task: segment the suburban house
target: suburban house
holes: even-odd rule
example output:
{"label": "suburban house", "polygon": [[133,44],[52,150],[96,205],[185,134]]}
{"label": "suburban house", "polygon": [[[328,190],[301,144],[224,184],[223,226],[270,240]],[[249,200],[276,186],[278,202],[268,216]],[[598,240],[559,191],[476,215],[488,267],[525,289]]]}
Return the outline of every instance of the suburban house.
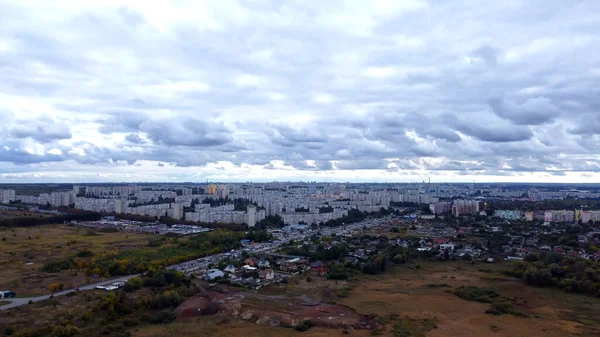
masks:
{"label": "suburban house", "polygon": [[224,277],[224,273],[220,270],[216,269],[211,269],[205,274],[204,278],[205,280],[210,281],[214,280],[221,277]]}
{"label": "suburban house", "polygon": [[273,270],[274,269],[268,269],[260,270],[259,273],[259,278],[262,280],[267,280],[265,281],[272,280],[275,276],[275,274]]}
{"label": "suburban house", "polygon": [[305,266],[308,262],[309,261],[305,259],[296,258],[289,260],[284,260],[279,262],[280,268],[282,271],[291,273],[292,272],[303,270]]}
{"label": "suburban house", "polygon": [[257,262],[258,261],[256,257],[250,257],[245,260],[245,264],[251,266],[256,266]]}
{"label": "suburban house", "polygon": [[236,267],[234,265],[230,264],[224,269],[224,272],[230,273],[234,273],[236,271]]}
{"label": "suburban house", "polygon": [[232,273],[230,276],[231,281],[238,282],[242,281],[243,277],[243,271],[239,271]]}
{"label": "suburban house", "polygon": [[314,275],[325,275],[327,272],[327,268],[326,264],[321,261],[317,261],[315,262],[314,262],[310,265],[311,269],[311,274]]}
{"label": "suburban house", "polygon": [[269,268],[270,266],[270,262],[268,260],[264,259],[259,259],[261,260],[258,260],[257,264],[259,268]]}

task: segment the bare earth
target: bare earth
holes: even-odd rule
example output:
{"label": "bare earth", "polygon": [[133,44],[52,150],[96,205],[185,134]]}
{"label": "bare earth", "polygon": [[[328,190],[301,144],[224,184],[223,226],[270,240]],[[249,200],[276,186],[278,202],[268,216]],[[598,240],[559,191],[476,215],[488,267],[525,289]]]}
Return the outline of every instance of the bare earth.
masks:
{"label": "bare earth", "polygon": [[[459,261],[446,263],[432,262],[421,263],[421,270],[404,266],[395,266],[384,275],[370,276],[360,276],[360,281],[355,284],[342,281],[335,282],[319,278],[309,284],[302,279],[289,285],[270,286],[255,293],[245,290],[227,290],[223,293],[216,293],[208,290],[191,299],[178,308],[179,317],[176,323],[166,326],[154,326],[142,328],[134,332],[134,336],[142,337],[159,336],[197,336],[200,330],[204,336],[344,336],[343,330],[347,329],[350,336],[371,336],[373,327],[379,329],[383,336],[394,336],[390,315],[420,319],[430,319],[436,322],[433,329],[423,333],[429,337],[467,336],[529,337],[542,336],[568,337],[573,336],[600,336],[600,301],[594,298],[564,293],[557,290],[528,287],[519,280],[505,277],[497,273],[482,272],[478,269],[501,270],[509,266],[502,264],[471,264]],[[515,308],[529,316],[519,317],[509,315],[496,316],[483,313],[490,305],[460,299],[451,293],[452,289],[464,285],[496,288],[501,295],[513,299]],[[284,326],[298,321],[309,317],[317,326],[306,332],[299,332]],[[352,287],[349,297],[339,298],[333,294],[346,287]],[[430,284],[446,284],[450,287],[432,288]]]}

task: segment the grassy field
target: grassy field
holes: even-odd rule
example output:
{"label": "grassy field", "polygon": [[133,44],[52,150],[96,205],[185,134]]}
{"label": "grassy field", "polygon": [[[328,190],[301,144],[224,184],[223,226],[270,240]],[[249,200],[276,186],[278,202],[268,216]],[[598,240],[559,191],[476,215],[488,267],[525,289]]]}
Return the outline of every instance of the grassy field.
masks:
{"label": "grassy field", "polygon": [[[456,336],[529,336],[560,337],[600,335],[600,301],[591,297],[566,293],[553,289],[528,287],[519,280],[501,275],[500,271],[508,267],[504,264],[472,264],[461,261],[444,263],[436,262],[421,262],[418,269],[413,265],[394,266],[386,274],[374,276],[361,275],[356,282],[330,281],[316,277],[310,283],[299,277],[291,284],[268,287],[258,292],[265,294],[278,294],[282,296],[295,296],[307,294],[314,298],[333,301],[343,304],[361,313],[378,317],[383,324],[374,331],[366,330],[353,330],[346,333],[340,329],[313,328],[306,332],[298,332],[289,328],[262,326],[221,315],[180,320],[168,326],[149,326],[132,332],[137,337],[195,336],[201,330],[203,336],[346,336],[367,336],[376,335],[396,337],[413,336],[441,337]],[[505,300],[511,301],[520,316],[510,314],[494,315],[484,313],[492,304],[465,300],[452,293],[461,286],[471,286],[483,288],[491,288]]]}
{"label": "grassy field", "polygon": [[95,233],[93,236],[89,229],[64,225],[45,226],[20,228],[0,228],[0,289],[9,289],[15,292],[21,297],[25,294],[33,296],[48,293],[50,283],[63,283],[66,288],[79,286],[91,280],[84,275],[71,275],[69,271],[65,271],[58,273],[45,273],[40,270],[45,263],[61,260],[73,256],[83,250],[89,250],[96,255],[109,251],[123,251],[147,245],[150,238],[155,236],[151,234],[129,233],[118,232],[112,233]]}
{"label": "grassy field", "polygon": [[[388,274],[361,278],[360,285],[341,302],[365,314],[373,314],[391,321],[384,328],[382,332],[384,336],[398,336],[397,331],[393,330],[398,319],[393,316],[425,320],[435,320],[435,328],[423,333],[427,336],[594,336],[600,335],[600,302],[596,299],[579,295],[568,294],[552,289],[533,288],[525,285],[519,280],[502,276],[497,271],[507,267],[501,264],[489,265],[472,265],[463,261],[448,263],[420,263],[420,269],[414,269],[407,266],[396,266]],[[465,285],[495,288],[500,295],[512,300],[516,309],[529,317],[517,317],[513,315],[496,316],[484,313],[490,304],[467,301],[452,294],[452,290]]]}

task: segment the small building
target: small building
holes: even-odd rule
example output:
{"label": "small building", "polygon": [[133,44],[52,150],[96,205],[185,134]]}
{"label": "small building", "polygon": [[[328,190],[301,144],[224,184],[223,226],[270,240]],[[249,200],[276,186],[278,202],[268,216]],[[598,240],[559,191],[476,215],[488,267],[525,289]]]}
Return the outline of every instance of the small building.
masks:
{"label": "small building", "polygon": [[212,281],[218,278],[224,277],[224,273],[220,270],[216,269],[211,269],[205,274],[204,279],[208,281]]}
{"label": "small building", "polygon": [[260,270],[259,273],[259,277],[261,280],[265,280],[267,281],[272,280],[275,276],[274,270],[269,268],[269,269]]}
{"label": "small building", "polygon": [[245,264],[251,266],[256,266],[257,262],[258,261],[256,257],[250,257],[245,260]]}
{"label": "small building", "polygon": [[259,261],[258,259],[257,266],[260,268],[269,268],[270,266],[270,262],[268,260],[264,259],[260,259]]}
{"label": "small building", "polygon": [[230,264],[224,269],[224,272],[230,273],[234,273],[236,271],[236,267],[234,265]]}
{"label": "small building", "polygon": [[317,261],[315,262],[314,262],[310,265],[311,269],[311,274],[314,275],[325,275],[327,272],[327,267],[325,263],[321,261]]}

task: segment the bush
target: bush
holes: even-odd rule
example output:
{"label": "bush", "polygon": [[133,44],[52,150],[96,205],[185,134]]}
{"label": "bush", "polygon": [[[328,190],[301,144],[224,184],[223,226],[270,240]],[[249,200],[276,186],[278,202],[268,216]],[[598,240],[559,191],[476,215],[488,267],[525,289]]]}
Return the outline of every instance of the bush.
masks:
{"label": "bush", "polygon": [[169,290],[158,296],[154,297],[151,301],[151,307],[155,309],[162,309],[170,307],[174,307],[180,304],[183,300],[177,291],[173,290]]}
{"label": "bush", "polygon": [[71,337],[79,335],[80,331],[79,330],[76,326],[71,325],[61,326],[59,325],[53,328],[51,335],[50,333],[50,337]]}
{"label": "bush", "polygon": [[309,330],[312,326],[313,328],[313,322],[310,320],[304,320],[304,321],[300,323],[295,326],[295,330],[303,332]]}
{"label": "bush", "polygon": [[483,303],[491,303],[492,299],[500,296],[495,289],[491,288],[480,288],[473,286],[462,286],[458,288],[452,292],[457,296],[465,300],[471,301],[475,301]]}
{"label": "bush", "polygon": [[172,310],[165,309],[165,310],[160,311],[156,316],[152,318],[151,323],[156,324],[167,324],[172,322],[176,319],[176,315],[174,311]]}
{"label": "bush", "polygon": [[4,329],[4,335],[9,336],[15,334],[16,330],[16,328],[12,326],[9,326]]}
{"label": "bush", "polygon": [[312,282],[312,277],[310,276],[309,275],[306,279],[307,282]]}
{"label": "bush", "polygon": [[431,288],[451,288],[451,286],[445,283],[441,283],[437,284],[433,283],[434,284],[427,284],[426,287]]}
{"label": "bush", "polygon": [[140,321],[136,319],[127,319],[123,321],[123,325],[126,327],[134,327],[139,325],[140,323]]}
{"label": "bush", "polygon": [[93,252],[87,249],[80,251],[77,253],[77,257],[85,258],[88,257],[92,257],[94,255]]}
{"label": "bush", "polygon": [[91,320],[91,313],[89,312],[85,312],[82,316],[81,318],[82,320],[87,322]]}
{"label": "bush", "polygon": [[143,286],[144,282],[140,277],[133,277],[126,282],[123,289],[127,292],[132,292],[132,291],[140,289]]}
{"label": "bush", "polygon": [[501,312],[497,310],[492,308],[487,308],[489,309],[485,310],[485,313],[488,314],[499,316],[503,314]]}

